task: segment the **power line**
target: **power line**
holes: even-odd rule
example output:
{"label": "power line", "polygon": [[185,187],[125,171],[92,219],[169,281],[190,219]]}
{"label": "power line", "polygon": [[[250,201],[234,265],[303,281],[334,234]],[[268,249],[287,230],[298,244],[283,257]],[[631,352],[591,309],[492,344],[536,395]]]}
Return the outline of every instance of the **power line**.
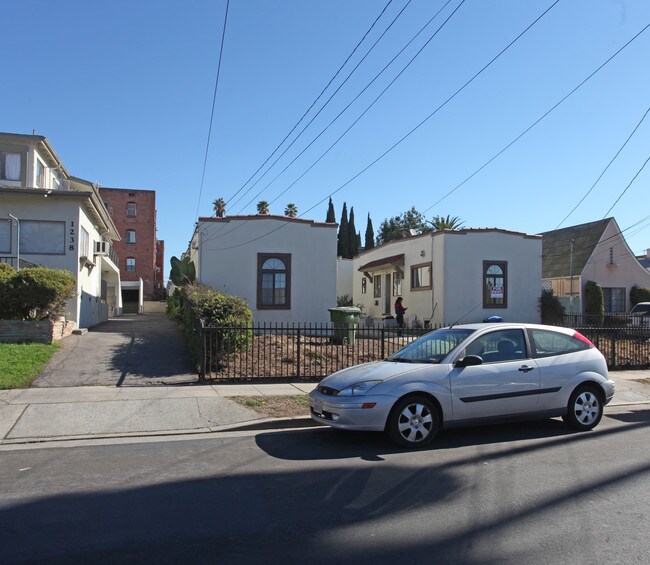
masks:
{"label": "power line", "polygon": [[[297,178],[293,182],[274,198],[272,202],[274,202],[281,196],[294,186],[298,182],[324,158],[379,100],[388,89],[392,86],[447,23],[464,3],[466,0],[462,0],[452,12],[402,69],[363,112],[357,118],[335,141],[331,146]],[[331,121],[305,149],[300,153],[263,189],[246,204],[246,206],[252,202],[282,174],[336,121],[399,56],[430,24],[445,7],[449,4],[451,0],[449,0],[411,39],[353,100]],[[213,240],[221,237],[218,232],[208,239]],[[232,229],[228,234],[245,224],[240,224]],[[321,201],[307,211],[309,211],[322,202]]]}
{"label": "power line", "polygon": [[[395,23],[410,4],[411,0],[408,1],[358,62],[341,83],[309,121],[291,142],[266,170],[233,205],[240,201],[242,197],[255,187],[289,150],[316,119],[335,96],[348,81],[373,50]],[[321,136],[352,103],[350,103],[325,129],[321,131],[315,139],[295,158],[269,183],[248,202],[240,208],[240,212],[249,205],[280,176],[290,166]],[[354,102],[370,85],[375,79],[361,91],[353,101]],[[452,0],[447,0],[444,6],[440,9],[438,13],[448,4]]]}
{"label": "power line", "polygon": [[609,213],[616,205],[631,186],[650,160],[649,156],[637,172],[632,179],[621,193],[616,200],[605,214],[603,217],[607,217]]}
{"label": "power line", "polygon": [[211,136],[217,92],[218,88],[223,51],[227,22],[229,6],[229,0],[227,0],[221,39],[217,70],[214,89],[212,104],[211,114],[206,145],[203,167],[196,213],[195,216],[198,221],[199,211],[201,200],[204,182]]}
{"label": "power line", "polygon": [[448,192],[431,206],[423,211],[426,212],[437,205],[465,184],[496,159],[525,135],[579,89],[612,60],[617,56],[635,40],[650,27],[650,24],[648,24],[602,64],[573,89],[526,129],[470,175]]}
{"label": "power line", "polygon": [[575,206],[564,218],[555,229],[558,229],[563,224],[588,196],[604,175],[605,173],[613,163],[625,147],[642,123],[650,111],[650,106],[649,106],[640,120],[611,160],[603,170],[596,180],[585,194]]}
{"label": "power line", "polygon": [[[429,120],[441,109],[446,105],[461,92],[498,59],[524,35],[554,7],[560,0],[556,0],[514,39],[494,57],[440,105],[406,134],[385,151],[378,157],[366,166],[347,181],[304,212],[298,217],[301,217],[321,204],[330,197],[346,187],[391,152]],[[286,225],[286,222],[280,226],[263,235],[241,244],[224,248],[211,250],[221,250],[230,249],[243,246],[263,238],[280,229]]]}
{"label": "power line", "polygon": [[[383,15],[393,0],[389,0],[372,24],[336,72],[309,107],[303,114],[280,143],[276,147],[266,159],[241,187],[228,199],[228,203],[249,183],[274,155],[291,135],[316,104],[362,44],[368,35],[372,30]],[[331,98],[320,108],[319,114],[331,99]],[[409,4],[412,0],[408,0],[407,4],[400,13],[400,15]],[[349,79],[350,74],[341,85],[342,86]],[[375,47],[373,45],[370,50]]]}

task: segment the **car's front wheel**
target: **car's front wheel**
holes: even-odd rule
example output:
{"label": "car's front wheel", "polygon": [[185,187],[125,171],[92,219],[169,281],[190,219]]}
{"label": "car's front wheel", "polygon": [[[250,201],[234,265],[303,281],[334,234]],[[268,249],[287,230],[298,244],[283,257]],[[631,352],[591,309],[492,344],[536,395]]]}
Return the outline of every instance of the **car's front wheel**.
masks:
{"label": "car's front wheel", "polygon": [[410,448],[417,448],[426,446],[433,440],[438,431],[440,419],[437,408],[431,400],[424,396],[409,396],[399,400],[392,409],[387,422],[387,433],[392,440],[402,446]]}
{"label": "car's front wheel", "polygon": [[567,413],[563,418],[564,422],[570,427],[579,431],[587,431],[592,429],[601,421],[604,406],[600,395],[593,386],[584,385],[577,388],[572,394],[568,402]]}

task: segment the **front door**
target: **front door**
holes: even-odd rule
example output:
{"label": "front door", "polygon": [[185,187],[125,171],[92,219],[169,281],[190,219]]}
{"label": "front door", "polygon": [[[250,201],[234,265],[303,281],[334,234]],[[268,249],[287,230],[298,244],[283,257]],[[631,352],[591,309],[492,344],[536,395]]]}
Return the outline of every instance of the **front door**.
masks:
{"label": "front door", "polygon": [[391,298],[392,294],[391,273],[385,275],[384,288],[385,288],[384,297],[385,304],[384,305],[384,313],[394,315],[394,313],[392,310],[392,302]]}

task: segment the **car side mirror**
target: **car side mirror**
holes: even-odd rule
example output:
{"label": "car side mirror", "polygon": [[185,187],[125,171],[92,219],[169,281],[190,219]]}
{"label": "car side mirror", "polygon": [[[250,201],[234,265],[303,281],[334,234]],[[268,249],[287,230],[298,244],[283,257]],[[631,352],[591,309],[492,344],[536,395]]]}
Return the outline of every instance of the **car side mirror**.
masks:
{"label": "car side mirror", "polygon": [[483,361],[482,357],[475,355],[468,355],[463,358],[458,360],[455,365],[455,367],[460,368],[472,366],[482,365]]}

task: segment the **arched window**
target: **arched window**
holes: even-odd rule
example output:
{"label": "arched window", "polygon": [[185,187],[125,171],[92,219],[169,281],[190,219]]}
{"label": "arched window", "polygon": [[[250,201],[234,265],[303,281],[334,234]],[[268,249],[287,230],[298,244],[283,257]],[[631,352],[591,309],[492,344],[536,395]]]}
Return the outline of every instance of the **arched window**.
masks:
{"label": "arched window", "polygon": [[483,261],[483,306],[486,308],[507,308],[507,262]]}
{"label": "arched window", "polygon": [[258,293],[257,304],[259,309],[290,309],[290,276],[291,256],[287,254],[258,254]]}

